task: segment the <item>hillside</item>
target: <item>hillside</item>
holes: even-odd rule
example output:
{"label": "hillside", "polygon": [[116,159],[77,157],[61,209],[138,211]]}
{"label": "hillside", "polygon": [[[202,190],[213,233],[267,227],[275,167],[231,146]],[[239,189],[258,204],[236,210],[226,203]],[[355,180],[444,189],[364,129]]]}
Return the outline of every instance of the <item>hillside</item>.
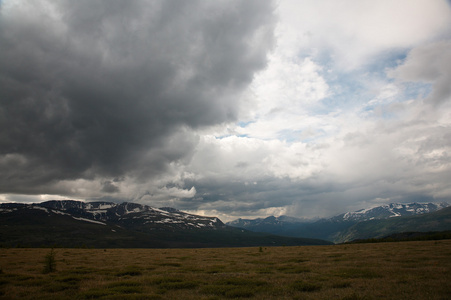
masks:
{"label": "hillside", "polygon": [[[227,225],[238,227],[258,232],[265,232],[285,236],[323,239],[335,242],[341,242],[356,238],[362,238],[359,236],[365,235],[364,239],[379,236],[381,229],[377,229],[377,223],[384,228],[384,220],[399,220],[393,223],[403,223],[403,217],[418,216],[425,216],[431,213],[440,211],[449,206],[447,202],[441,203],[413,203],[405,204],[393,203],[376,207],[343,213],[330,218],[326,218],[308,222],[304,220],[285,216],[277,217],[272,216],[265,218],[261,218],[252,220],[240,219],[227,223]],[[421,226],[419,230],[416,225],[408,226],[408,225],[396,227],[401,231],[435,231],[447,230],[448,227],[441,221],[435,223],[427,222]],[[387,235],[396,231],[387,230]],[[359,232],[354,236],[353,230]],[[369,222],[373,225],[363,225]]]}
{"label": "hillside", "polygon": [[192,215],[170,208],[159,209],[134,203],[125,203],[119,204],[104,202],[97,202],[89,203],[77,201],[51,201],[37,204],[22,204],[10,203],[0,205],[0,245],[4,247],[83,247],[106,248],[169,248],[262,246],[291,245],[306,245],[329,244],[329,242],[313,239],[283,237],[264,233],[257,233],[227,226],[217,218]]}
{"label": "hillside", "polygon": [[392,235],[396,233],[411,232],[419,232],[444,231],[451,230],[451,206],[437,211],[425,214],[395,218],[372,220],[356,223],[345,230],[337,233],[334,238],[334,241],[339,242],[345,242],[358,239],[381,238]]}

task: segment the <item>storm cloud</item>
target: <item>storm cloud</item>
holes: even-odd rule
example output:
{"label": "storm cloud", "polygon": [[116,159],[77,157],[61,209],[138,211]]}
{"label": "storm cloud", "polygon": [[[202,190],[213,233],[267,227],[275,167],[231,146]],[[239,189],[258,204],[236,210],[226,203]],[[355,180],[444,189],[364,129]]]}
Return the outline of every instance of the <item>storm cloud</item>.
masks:
{"label": "storm cloud", "polygon": [[[267,53],[273,43],[273,8],[270,2],[250,1],[52,1],[37,1],[29,2],[4,1],[1,8],[0,25],[0,187],[1,193],[51,193],[50,187],[63,180],[109,178],[118,180],[126,174],[144,180],[167,171],[168,164],[182,160],[192,152],[197,140],[187,130],[233,121],[237,118],[240,93],[251,81],[255,72],[265,67]],[[113,182],[104,180],[103,192],[118,191]]]}

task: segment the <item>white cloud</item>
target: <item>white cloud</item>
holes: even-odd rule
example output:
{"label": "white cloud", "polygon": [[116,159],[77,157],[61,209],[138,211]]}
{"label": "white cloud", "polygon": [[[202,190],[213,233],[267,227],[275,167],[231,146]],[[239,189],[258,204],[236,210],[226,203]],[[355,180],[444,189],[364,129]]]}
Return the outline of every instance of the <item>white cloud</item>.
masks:
{"label": "white cloud", "polygon": [[309,110],[317,106],[319,101],[328,95],[328,86],[325,81],[319,73],[321,67],[308,58],[300,61],[295,58],[289,60],[285,58],[277,51],[270,58],[267,69],[256,76],[250,88],[255,106],[249,109],[250,119],[250,123],[235,129],[240,134],[252,137],[267,139],[278,138],[284,139],[284,132],[289,131],[300,131],[311,125],[312,120],[308,115]]}
{"label": "white cloud", "polygon": [[451,100],[451,44],[451,40],[445,40],[414,48],[409,54],[405,62],[400,66],[390,72],[389,75],[405,82],[419,82],[433,83],[433,91],[428,99],[434,106]]}
{"label": "white cloud", "polygon": [[384,51],[392,51],[400,48],[405,49],[433,39],[442,34],[450,32],[451,24],[450,17],[451,9],[447,1],[411,0],[402,0],[394,2],[389,0],[377,1],[364,0],[356,2],[352,0],[338,1],[303,1],[301,6],[298,1],[280,1],[279,8],[281,18],[284,25],[279,43],[283,44],[290,56],[302,53],[312,53],[312,49],[316,51],[327,51],[340,69],[353,69],[366,64],[376,55]]}

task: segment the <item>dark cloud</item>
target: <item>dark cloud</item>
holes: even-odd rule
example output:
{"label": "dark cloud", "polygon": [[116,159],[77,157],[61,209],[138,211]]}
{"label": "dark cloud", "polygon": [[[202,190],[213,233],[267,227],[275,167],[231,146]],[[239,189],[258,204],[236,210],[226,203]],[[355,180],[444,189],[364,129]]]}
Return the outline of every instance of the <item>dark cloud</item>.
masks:
{"label": "dark cloud", "polygon": [[119,191],[119,188],[110,181],[105,181],[103,184],[102,192],[109,193],[114,193]]}
{"label": "dark cloud", "polygon": [[[30,3],[2,4],[0,19],[0,170],[0,193],[45,193],[62,180],[109,178],[119,178],[124,175],[140,176],[142,180],[165,171],[169,163],[185,159],[195,147],[196,139],[186,128],[197,128],[234,120],[237,116],[239,105],[238,95],[251,81],[254,73],[265,66],[267,53],[273,42],[273,7],[269,1],[34,1]],[[118,191],[117,185],[107,179],[103,181],[103,192],[110,193]]]}

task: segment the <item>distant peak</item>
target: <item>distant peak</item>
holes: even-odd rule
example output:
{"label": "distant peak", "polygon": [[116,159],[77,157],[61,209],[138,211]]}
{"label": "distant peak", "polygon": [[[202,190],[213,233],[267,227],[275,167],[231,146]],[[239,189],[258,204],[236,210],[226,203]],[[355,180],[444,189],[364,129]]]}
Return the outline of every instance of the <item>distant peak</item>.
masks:
{"label": "distant peak", "polygon": [[359,210],[351,212],[347,212],[338,216],[331,218],[334,219],[341,218],[347,221],[362,221],[374,219],[383,219],[402,216],[406,216],[427,213],[437,211],[450,205],[446,202],[438,203],[422,203],[414,202],[412,203],[391,203],[369,208]]}

